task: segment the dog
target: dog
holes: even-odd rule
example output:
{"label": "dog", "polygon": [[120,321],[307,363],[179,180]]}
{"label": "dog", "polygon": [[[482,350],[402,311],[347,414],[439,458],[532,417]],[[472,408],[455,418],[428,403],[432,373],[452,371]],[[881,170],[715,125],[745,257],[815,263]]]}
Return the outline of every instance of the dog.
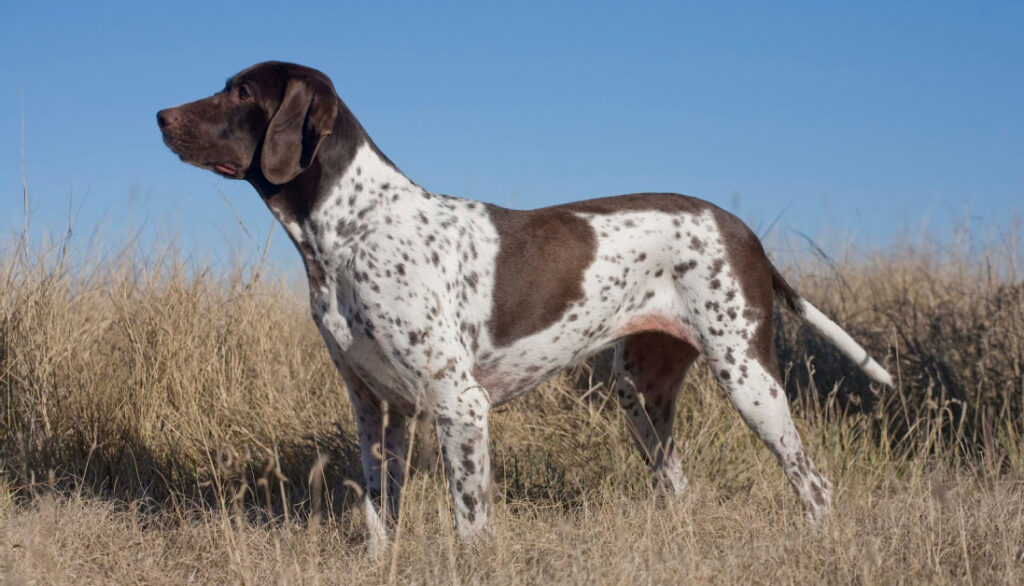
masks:
{"label": "dog", "polygon": [[676,495],[687,486],[672,440],[675,399],[688,368],[703,353],[723,391],[745,421],[775,455],[812,523],[824,519],[830,507],[831,487],[806,454],[790,415],[773,344],[774,299],[800,316],[877,382],[892,387],[892,377],[850,336],[796,292],[772,265],[757,237],[741,220],[705,200],[669,193],[630,194],[522,211],[426,191],[404,175],[375,145],[322,72],[294,64],[265,61],[230,78],[223,90],[208,98],[160,111],[157,116],[165,144],[184,161],[228,178],[248,180],[286,230],[302,258],[308,278],[312,316],[347,387],[356,416],[365,482],[364,504],[371,550],[386,547],[396,519],[405,466],[408,418],[423,412],[434,416],[459,537],[470,541],[487,533],[491,512],[488,414],[491,408],[530,390],[548,376],[614,345],[615,394],[657,485]]}

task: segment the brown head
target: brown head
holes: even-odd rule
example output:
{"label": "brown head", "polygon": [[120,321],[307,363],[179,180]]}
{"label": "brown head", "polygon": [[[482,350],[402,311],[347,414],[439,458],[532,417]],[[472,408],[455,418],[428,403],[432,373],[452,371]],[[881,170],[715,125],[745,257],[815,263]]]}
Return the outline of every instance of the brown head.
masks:
{"label": "brown head", "polygon": [[[330,152],[351,153],[365,138],[365,133],[337,95],[329,78],[319,71],[303,66],[280,62],[265,62],[253,66],[230,78],[222,91],[204,99],[159,111],[157,117],[164,141],[183,161],[234,179],[247,179],[266,195],[291,182]],[[328,147],[329,136],[336,144]]]}

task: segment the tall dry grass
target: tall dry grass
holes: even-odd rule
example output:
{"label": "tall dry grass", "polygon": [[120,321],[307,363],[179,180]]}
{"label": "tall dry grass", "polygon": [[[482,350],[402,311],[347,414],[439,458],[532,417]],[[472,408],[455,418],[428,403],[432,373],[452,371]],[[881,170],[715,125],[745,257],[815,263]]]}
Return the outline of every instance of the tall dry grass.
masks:
{"label": "tall dry grass", "polygon": [[422,460],[405,493],[401,539],[387,560],[365,558],[361,515],[347,480],[361,478],[354,428],[345,394],[301,298],[273,278],[254,279],[248,269],[222,273],[183,262],[173,251],[144,261],[127,253],[112,260],[70,259],[59,247],[10,254],[0,270],[0,572],[7,583],[343,583],[398,582],[504,583],[835,582],[1020,583],[1024,578],[1024,448],[1021,443],[1024,390],[1024,293],[1013,243],[963,255],[901,247],[883,254],[794,263],[784,271],[803,294],[850,331],[898,376],[898,389],[875,396],[855,368],[788,316],[779,316],[777,339],[795,416],[812,456],[837,487],[835,512],[826,527],[810,531],[774,460],[731,410],[703,365],[693,369],[681,393],[676,434],[691,488],[676,501],[654,493],[607,387],[607,357],[599,357],[494,413],[492,436],[499,502],[493,540],[467,550],[457,546],[436,461]]}

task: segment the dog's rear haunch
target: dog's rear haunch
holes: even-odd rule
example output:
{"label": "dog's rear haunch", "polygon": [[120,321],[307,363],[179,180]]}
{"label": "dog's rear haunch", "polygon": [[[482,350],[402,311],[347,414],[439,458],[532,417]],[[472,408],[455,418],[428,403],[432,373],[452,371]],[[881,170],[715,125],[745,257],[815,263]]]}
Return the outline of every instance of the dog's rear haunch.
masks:
{"label": "dog's rear haunch", "polygon": [[736,217],[705,201],[683,195],[659,193],[629,194],[521,212],[427,191],[408,179],[375,145],[335,91],[328,77],[313,69],[280,62],[260,63],[232,77],[221,92],[202,100],[161,111],[157,117],[166,144],[186,162],[251,183],[287,231],[303,259],[308,277],[312,315],[347,386],[356,413],[366,485],[365,502],[371,549],[386,547],[397,513],[405,466],[407,417],[427,412],[436,422],[460,536],[468,540],[486,533],[490,516],[489,409],[528,390],[552,374],[614,344],[615,393],[658,485],[677,494],[687,485],[672,440],[674,405],[684,375],[697,356],[703,354],[729,399],[778,460],[812,522],[823,519],[830,506],[830,486],[806,454],[790,416],[773,345],[774,299],[796,312],[880,384],[892,386],[891,376],[839,327],[797,294],[773,267],[755,235]]}

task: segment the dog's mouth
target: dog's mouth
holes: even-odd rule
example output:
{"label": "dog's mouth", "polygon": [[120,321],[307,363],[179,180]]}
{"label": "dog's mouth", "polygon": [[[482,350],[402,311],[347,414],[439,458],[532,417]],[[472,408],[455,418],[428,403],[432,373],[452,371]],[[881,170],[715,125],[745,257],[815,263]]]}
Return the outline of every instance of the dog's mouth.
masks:
{"label": "dog's mouth", "polygon": [[217,173],[223,176],[231,178],[239,178],[238,168],[233,165],[221,163],[216,163],[214,164],[208,165]]}
{"label": "dog's mouth", "polygon": [[184,162],[212,171],[224,177],[234,179],[244,178],[245,170],[239,165],[208,159],[197,151],[207,149],[197,149],[194,141],[179,134],[170,133],[165,130],[163,134],[164,143]]}
{"label": "dog's mouth", "polygon": [[203,163],[194,163],[185,157],[179,155],[183,161],[190,163],[213,172],[223,177],[231,179],[240,179],[244,178],[245,170],[236,165],[228,163],[208,161]]}

